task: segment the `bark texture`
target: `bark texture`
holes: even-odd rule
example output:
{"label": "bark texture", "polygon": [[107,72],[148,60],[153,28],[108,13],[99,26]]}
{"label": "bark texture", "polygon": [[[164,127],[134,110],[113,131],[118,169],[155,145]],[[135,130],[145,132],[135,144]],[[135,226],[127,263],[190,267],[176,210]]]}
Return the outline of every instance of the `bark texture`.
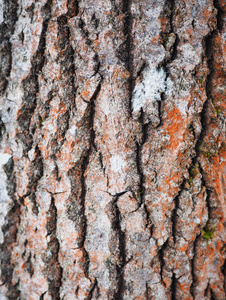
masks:
{"label": "bark texture", "polygon": [[225,300],[226,257],[226,206],[225,202],[226,186],[225,109],[226,81],[226,3],[222,0],[7,0],[1,0],[0,7],[0,216],[1,269],[0,299],[62,299],[66,300],[81,299],[137,299],[194,299],[198,300],[211,299]]}

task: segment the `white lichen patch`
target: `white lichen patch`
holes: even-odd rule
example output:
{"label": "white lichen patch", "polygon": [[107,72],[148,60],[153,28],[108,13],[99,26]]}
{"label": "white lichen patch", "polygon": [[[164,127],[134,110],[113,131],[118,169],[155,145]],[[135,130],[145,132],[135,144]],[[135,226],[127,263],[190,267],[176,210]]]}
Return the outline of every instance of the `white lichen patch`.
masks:
{"label": "white lichen patch", "polygon": [[1,167],[5,164],[7,163],[11,156],[10,154],[4,153],[0,153],[0,167]]}
{"label": "white lichen patch", "polygon": [[179,100],[177,104],[177,106],[180,111],[182,115],[187,115],[188,109],[188,101],[183,100]]}
{"label": "white lichen patch", "polygon": [[200,57],[198,54],[197,48],[196,50],[191,44],[187,43],[188,44],[185,44],[180,47],[181,53],[183,58],[182,58],[186,65],[185,70],[188,72],[192,71],[200,62]]}
{"label": "white lichen patch", "polygon": [[111,161],[111,170],[115,172],[121,172],[125,166],[126,164],[124,160],[122,159],[123,158],[117,155],[116,155],[112,157],[110,161]]}
{"label": "white lichen patch", "polygon": [[147,123],[151,121],[152,125],[156,126],[160,123],[159,117],[159,113],[158,102],[161,101],[161,95],[166,89],[166,74],[163,68],[158,69],[156,68],[149,68],[145,70],[144,69],[143,78],[136,86],[132,98],[132,107],[133,115],[134,119],[138,119],[141,114],[141,108],[144,113],[144,122]]}

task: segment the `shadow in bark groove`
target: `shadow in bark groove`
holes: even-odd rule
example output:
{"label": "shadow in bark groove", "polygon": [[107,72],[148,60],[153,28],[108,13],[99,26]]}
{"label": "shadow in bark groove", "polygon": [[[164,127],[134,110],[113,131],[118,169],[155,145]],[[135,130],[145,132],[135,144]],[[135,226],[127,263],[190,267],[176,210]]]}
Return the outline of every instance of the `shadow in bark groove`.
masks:
{"label": "shadow in bark groove", "polygon": [[43,259],[46,265],[46,269],[47,277],[49,288],[49,293],[53,299],[59,300],[60,298],[60,289],[62,278],[63,269],[60,265],[58,256],[59,250],[59,241],[58,241],[56,233],[57,229],[57,207],[56,209],[54,198],[52,194],[51,195],[51,203],[49,209],[47,213],[47,225],[46,223],[47,236],[49,236],[50,240],[47,245],[47,253],[51,253],[51,255],[46,254],[44,258]]}
{"label": "shadow in bark groove", "polygon": [[14,163],[12,158],[10,158],[7,164],[5,164],[3,168],[6,174],[7,178],[7,185],[8,193],[10,197],[13,201],[13,205],[11,209],[5,218],[5,223],[2,229],[4,237],[4,242],[0,246],[1,273],[1,279],[8,289],[6,295],[10,299],[15,300],[20,297],[19,285],[19,281],[15,284],[12,283],[13,275],[13,271],[14,267],[11,261],[11,257],[12,249],[17,239],[18,229],[20,225],[20,216],[21,212],[20,205],[15,197],[15,191],[16,189],[14,173]]}

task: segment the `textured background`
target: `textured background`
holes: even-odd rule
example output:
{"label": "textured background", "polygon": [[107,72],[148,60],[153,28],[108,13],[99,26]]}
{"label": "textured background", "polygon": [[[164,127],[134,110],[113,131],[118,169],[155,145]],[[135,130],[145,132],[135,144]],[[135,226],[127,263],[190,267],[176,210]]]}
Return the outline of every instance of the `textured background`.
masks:
{"label": "textured background", "polygon": [[1,266],[0,299],[62,299],[66,300],[81,299],[137,299],[195,299],[199,300],[210,299],[225,300],[226,256],[225,204],[226,160],[225,135],[226,53],[226,4],[223,0],[11,0],[0,0],[0,197],[0,220]]}

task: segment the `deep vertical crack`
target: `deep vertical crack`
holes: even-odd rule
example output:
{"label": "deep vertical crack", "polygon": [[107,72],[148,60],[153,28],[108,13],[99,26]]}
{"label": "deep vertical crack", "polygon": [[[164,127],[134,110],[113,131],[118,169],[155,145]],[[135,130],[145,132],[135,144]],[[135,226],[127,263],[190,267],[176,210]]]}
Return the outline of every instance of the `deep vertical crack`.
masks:
{"label": "deep vertical crack", "polygon": [[195,266],[196,252],[197,244],[199,236],[197,236],[193,244],[193,256],[191,262],[191,269],[192,283],[190,287],[190,292],[194,299],[195,299],[195,284],[196,280],[195,271]]}
{"label": "deep vertical crack", "polygon": [[18,228],[20,227],[20,223],[21,207],[20,203],[16,199],[15,195],[16,187],[15,182],[16,182],[14,174],[14,163],[12,158],[10,158],[7,164],[4,165],[3,168],[7,177],[7,188],[8,194],[13,201],[13,205],[5,218],[5,223],[2,228],[4,238],[4,242],[0,246],[1,275],[1,279],[2,283],[7,287],[7,291],[5,296],[9,299],[20,299],[19,283],[13,283],[13,272],[14,266],[11,260],[12,250],[13,245],[15,244],[17,240]]}
{"label": "deep vertical crack", "polygon": [[62,268],[59,262],[59,242],[57,238],[57,209],[55,205],[54,196],[55,195],[51,194],[51,203],[49,209],[47,213],[47,223],[46,225],[47,235],[49,239],[47,246],[47,252],[45,258],[46,269],[47,277],[49,288],[49,293],[53,299],[59,300],[60,298],[60,289],[62,278],[63,269]]}
{"label": "deep vertical crack", "polygon": [[172,229],[172,234],[174,242],[174,244],[176,243],[177,233],[177,212],[179,208],[179,199],[184,189],[186,183],[186,179],[184,179],[184,180],[181,184],[179,188],[179,190],[175,198],[174,199],[175,206],[173,210],[171,215]]}
{"label": "deep vertical crack", "polygon": [[123,32],[126,39],[126,48],[127,56],[126,65],[130,75],[129,80],[129,109],[131,116],[132,114],[132,95],[135,84],[134,73],[134,64],[133,59],[134,61],[133,52],[133,40],[132,35],[133,19],[131,11],[131,7],[132,1],[130,0],[123,0],[123,4],[122,11],[124,14],[124,25]]}
{"label": "deep vertical crack", "polygon": [[213,2],[214,6],[217,10],[217,28],[219,31],[220,32],[222,31],[224,24],[224,12],[221,8],[219,2],[220,1],[222,0],[214,0]]}
{"label": "deep vertical crack", "polygon": [[176,297],[177,285],[177,281],[175,273],[174,272],[172,277],[171,292],[171,298],[172,300],[176,300],[177,299]]}
{"label": "deep vertical crack", "polygon": [[160,271],[161,281],[164,285],[165,287],[166,285],[163,278],[163,273],[165,264],[164,255],[166,248],[167,250],[168,242],[168,238],[167,240],[163,245],[158,252],[160,264]]}
{"label": "deep vertical crack", "polygon": [[91,289],[87,298],[85,299],[88,300],[92,300],[94,293],[97,288],[98,291],[98,283],[96,277],[93,284],[93,285]]}
{"label": "deep vertical crack", "polygon": [[139,206],[140,208],[143,204],[144,211],[145,209],[146,219],[146,226],[148,226],[150,221],[149,218],[149,212],[146,206],[145,201],[145,193],[144,176],[142,166],[142,150],[143,146],[147,139],[148,135],[148,131],[149,125],[147,124],[143,124],[143,112],[141,109],[141,115],[139,121],[142,127],[142,138],[141,143],[136,142],[136,160],[137,170],[139,177],[140,180],[139,185],[139,189],[138,189],[136,197],[138,198]]}
{"label": "deep vertical crack", "polygon": [[112,226],[118,237],[119,257],[119,263],[116,267],[117,275],[117,284],[118,284],[117,288],[117,292],[114,296],[114,300],[122,300],[125,288],[124,271],[124,267],[126,263],[126,249],[125,240],[126,242],[125,234],[122,230],[121,225],[121,214],[117,204],[117,202],[120,196],[116,196],[113,201],[113,208],[114,218],[112,224]]}
{"label": "deep vertical crack", "polygon": [[95,108],[95,101],[100,91],[101,87],[101,82],[100,82],[95,91],[90,101],[89,125],[88,126],[90,130],[90,137],[89,148],[86,155],[83,159],[81,166],[81,205],[82,227],[82,237],[80,245],[81,248],[83,248],[85,256],[85,271],[87,278],[88,276],[89,262],[89,258],[88,253],[85,249],[84,245],[86,237],[87,229],[87,221],[85,213],[85,204],[86,192],[85,173],[89,164],[90,158],[92,151],[96,149],[95,142],[94,144],[95,138],[95,132],[93,126],[94,122]]}
{"label": "deep vertical crack", "polygon": [[69,18],[71,18],[77,16],[79,12],[79,0],[68,0],[67,7],[68,7],[68,11],[67,14]]}
{"label": "deep vertical crack", "polygon": [[[224,291],[226,291],[226,257],[224,257],[224,263],[221,269],[222,269],[223,279],[224,277],[224,281],[223,288],[224,286]],[[224,249],[223,251],[226,251],[226,245]]]}
{"label": "deep vertical crack", "polygon": [[174,244],[176,243],[177,231],[177,211],[179,207],[179,196],[176,196],[174,199],[175,207],[173,211],[172,212],[172,237],[173,235]]}
{"label": "deep vertical crack", "polygon": [[18,115],[17,121],[19,126],[19,129],[17,134],[17,138],[21,140],[23,144],[24,152],[24,156],[27,156],[27,152],[32,148],[33,140],[33,135],[36,128],[30,128],[30,123],[35,110],[37,105],[37,95],[39,92],[39,84],[38,77],[41,72],[45,62],[46,35],[48,27],[49,22],[51,17],[51,12],[52,0],[48,0],[44,7],[42,9],[43,17],[43,21],[42,30],[37,51],[36,52],[31,61],[31,66],[30,73],[22,82],[24,93],[24,95],[21,109],[19,110]]}
{"label": "deep vertical crack", "polygon": [[8,85],[8,77],[10,74],[12,67],[12,46],[10,40],[10,39],[14,32],[16,21],[17,23],[18,17],[18,1],[9,1],[5,0],[7,1],[3,1],[1,9],[3,13],[3,17],[4,19],[2,23],[1,21],[0,28],[0,96],[2,96],[6,90]]}

